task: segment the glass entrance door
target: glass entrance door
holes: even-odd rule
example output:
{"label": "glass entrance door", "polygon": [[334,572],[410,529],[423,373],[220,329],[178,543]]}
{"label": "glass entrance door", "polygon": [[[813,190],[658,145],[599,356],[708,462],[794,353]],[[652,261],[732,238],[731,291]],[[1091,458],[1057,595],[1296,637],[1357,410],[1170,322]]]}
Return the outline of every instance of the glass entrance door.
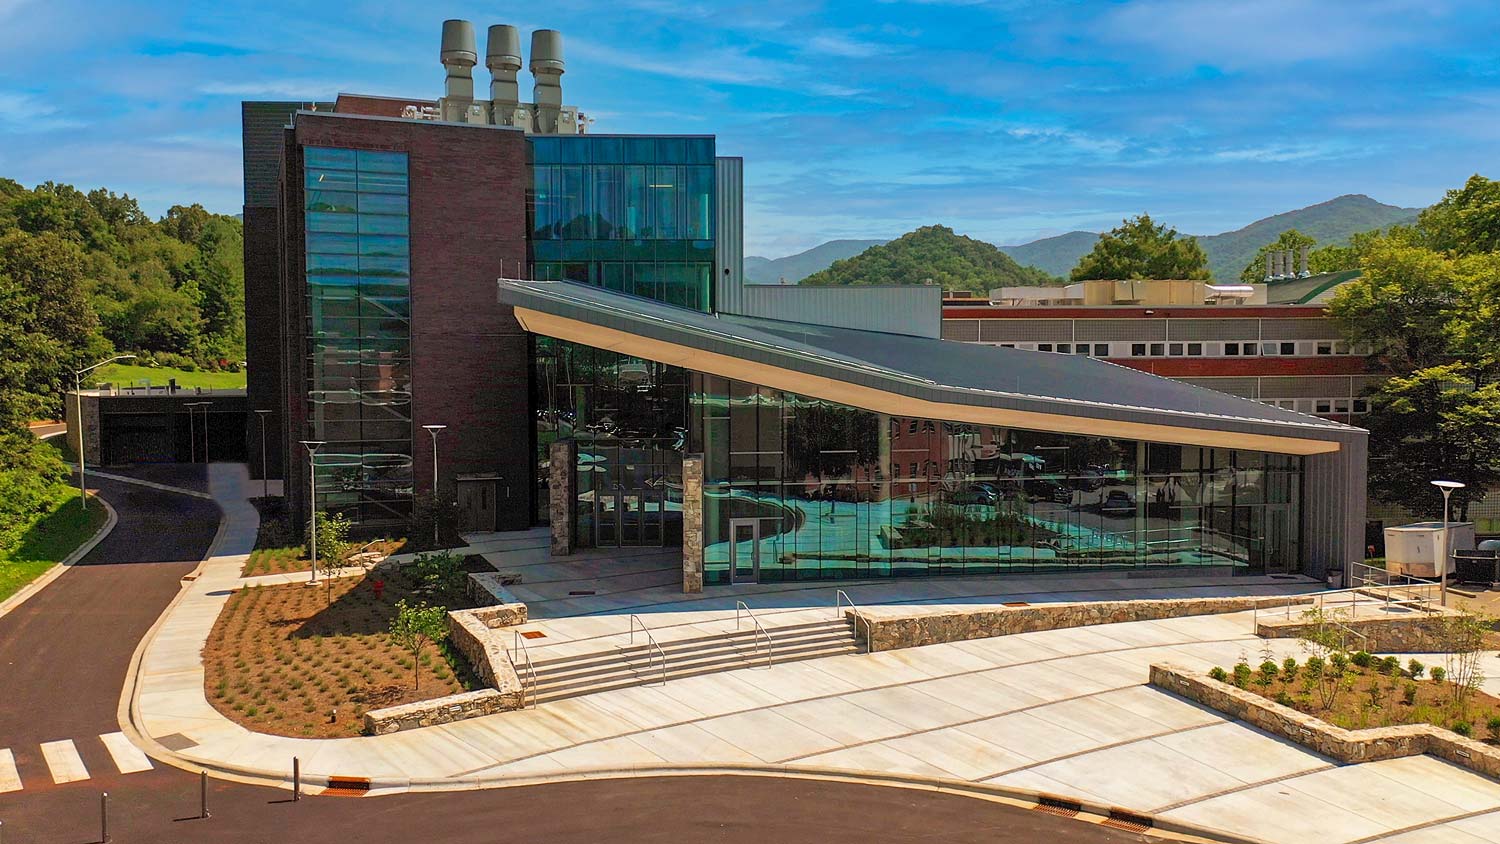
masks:
{"label": "glass entrance door", "polygon": [[661,546],[663,542],[663,526],[664,504],[660,491],[648,490],[606,490],[598,492],[595,502],[595,547]]}
{"label": "glass entrance door", "polygon": [[758,583],[760,570],[759,547],[759,519],[730,519],[730,583]]}

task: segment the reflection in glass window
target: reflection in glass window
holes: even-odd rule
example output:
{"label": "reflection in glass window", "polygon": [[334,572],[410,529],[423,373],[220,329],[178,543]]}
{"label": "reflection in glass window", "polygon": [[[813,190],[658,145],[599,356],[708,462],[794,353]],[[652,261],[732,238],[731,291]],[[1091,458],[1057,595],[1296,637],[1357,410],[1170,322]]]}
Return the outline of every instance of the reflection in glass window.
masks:
{"label": "reflection in glass window", "polygon": [[306,371],[310,436],[326,441],[315,460],[319,510],[341,513],[362,524],[405,523],[410,511],[412,493],[409,343],[409,268],[407,156],[398,152],[308,147],[304,149],[307,298]]}

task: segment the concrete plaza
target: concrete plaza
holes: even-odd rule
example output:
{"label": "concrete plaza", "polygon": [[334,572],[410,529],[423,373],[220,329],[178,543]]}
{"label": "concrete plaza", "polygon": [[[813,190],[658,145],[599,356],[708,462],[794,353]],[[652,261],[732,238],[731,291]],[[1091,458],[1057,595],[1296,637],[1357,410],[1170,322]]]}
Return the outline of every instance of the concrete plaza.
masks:
{"label": "concrete plaza", "polygon": [[[156,758],[233,775],[282,778],[298,756],[304,775],[365,776],[384,790],[477,788],[554,779],[694,770],[778,770],[908,777],[923,783],[975,783],[1081,798],[1270,842],[1436,842],[1470,844],[1500,840],[1500,784],[1427,756],[1345,766],[1145,684],[1150,663],[1165,661],[1205,669],[1246,658],[1257,662],[1267,644],[1253,635],[1250,613],[1073,628],[870,654],[855,654],[721,673],[555,701],[530,709],[386,736],[325,740],[295,739],[252,733],[220,716],[205,700],[199,651],[238,574],[255,532],[242,469],[215,465],[210,484],[226,515],[217,550],[148,639],[125,702],[126,732]],[[607,627],[650,605],[657,624],[675,613],[733,614],[733,600],[744,599],[760,612],[821,606],[833,613],[832,596],[810,590],[753,587],[672,602],[643,600],[643,594],[670,595],[671,582],[647,564],[620,577],[637,579],[634,589],[591,590],[548,561],[530,536],[496,536],[477,547],[505,570],[531,570],[518,591],[546,617],[537,624],[565,625],[567,616]],[[909,581],[907,601],[999,603],[1047,584],[1001,577],[994,596],[972,581]],[[1113,597],[1161,597],[1163,592],[1202,594],[1193,583],[1161,580],[1092,583]],[[1275,657],[1302,656],[1292,641],[1270,642]],[[860,601],[880,602],[880,591],[862,584],[851,589]],[[1256,589],[1306,589],[1306,585],[1264,583]],[[1500,676],[1500,664],[1490,655],[1486,673]]]}

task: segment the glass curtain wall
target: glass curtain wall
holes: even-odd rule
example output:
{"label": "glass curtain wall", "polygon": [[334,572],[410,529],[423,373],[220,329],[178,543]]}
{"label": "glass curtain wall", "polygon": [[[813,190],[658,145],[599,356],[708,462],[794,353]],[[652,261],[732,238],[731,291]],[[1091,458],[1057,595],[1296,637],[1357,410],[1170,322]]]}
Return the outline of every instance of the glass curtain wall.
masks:
{"label": "glass curtain wall", "polygon": [[569,437],[577,441],[575,536],[581,545],[680,545],[682,532],[682,457],[686,442],[687,375],[683,369],[550,338],[537,337],[534,358],[537,457],[538,523],[548,521],[550,444]]}
{"label": "glass curtain wall", "polygon": [[528,137],[532,182],[527,202],[533,279],[577,281],[701,311],[710,311],[714,249],[714,141],[713,137],[585,136]]}
{"label": "glass curtain wall", "polygon": [[408,184],[408,161],[405,153],[317,147],[304,147],[307,308],[305,372],[309,402],[309,437],[326,442],[315,458],[317,507],[365,524],[404,522],[409,516],[412,494],[412,430],[410,410]]}
{"label": "glass curtain wall", "polygon": [[751,572],[761,581],[1140,567],[1209,566],[1248,571],[1296,571],[1299,567],[1300,457],[1058,434],[879,414],[695,372],[690,393],[690,450],[705,454],[705,575],[708,582],[727,582],[733,553],[737,579]]}

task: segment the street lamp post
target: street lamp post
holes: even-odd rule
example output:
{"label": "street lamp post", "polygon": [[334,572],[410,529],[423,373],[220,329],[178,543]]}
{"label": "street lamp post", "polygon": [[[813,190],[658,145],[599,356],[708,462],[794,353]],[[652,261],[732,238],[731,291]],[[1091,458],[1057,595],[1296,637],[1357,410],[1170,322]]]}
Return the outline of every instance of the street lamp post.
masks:
{"label": "street lamp post", "polygon": [[1442,549],[1439,559],[1440,569],[1440,602],[1442,606],[1446,606],[1447,588],[1447,571],[1450,553],[1449,532],[1449,500],[1453,491],[1465,488],[1466,484],[1460,482],[1448,480],[1434,480],[1430,482],[1441,491],[1444,499],[1443,516]]}
{"label": "street lamp post", "polygon": [[438,482],[438,456],[437,435],[448,426],[440,424],[429,424],[422,427],[431,434],[433,465],[433,485],[432,489],[433,507],[433,548],[437,548],[439,544],[439,525]]}
{"label": "street lamp post", "polygon": [[314,456],[319,447],[323,445],[323,441],[304,440],[300,442],[306,447],[309,456],[310,478],[310,530],[311,584],[317,584],[317,561],[316,528],[317,505],[316,496],[316,468]]}
{"label": "street lamp post", "polygon": [[125,354],[115,356],[80,370],[75,370],[75,397],[76,419],[78,426],[78,442],[77,455],[79,474],[80,501],[82,509],[87,510],[87,499],[85,478],[84,425],[82,414],[81,391],[81,379],[83,375],[87,374],[100,367],[117,361],[137,358],[135,354]]}
{"label": "street lamp post", "polygon": [[259,419],[261,440],[261,470],[263,482],[263,498],[268,498],[268,483],[266,449],[266,416],[272,412],[270,409],[258,409],[254,411]]}

